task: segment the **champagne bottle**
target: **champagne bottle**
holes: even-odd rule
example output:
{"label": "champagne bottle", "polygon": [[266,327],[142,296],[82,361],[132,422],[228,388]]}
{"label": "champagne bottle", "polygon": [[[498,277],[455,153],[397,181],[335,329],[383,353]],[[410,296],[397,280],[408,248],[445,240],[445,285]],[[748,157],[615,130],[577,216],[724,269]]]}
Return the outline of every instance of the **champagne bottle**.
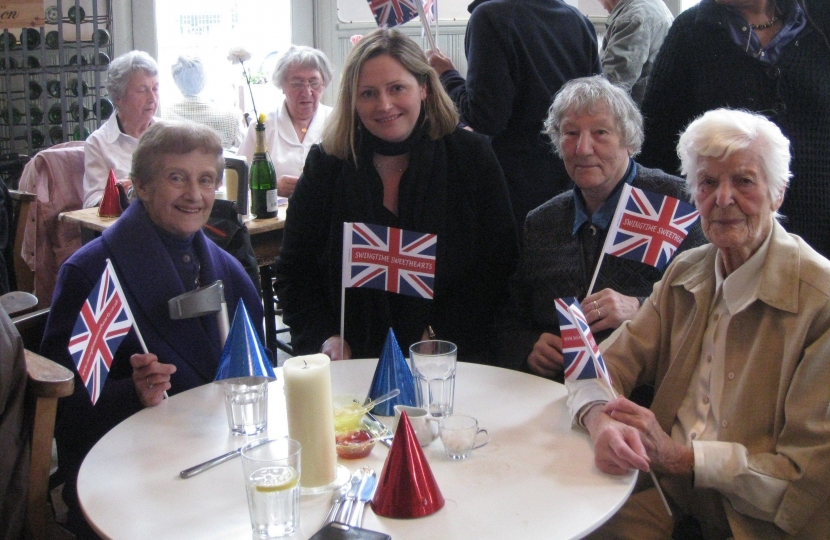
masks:
{"label": "champagne bottle", "polygon": [[275,169],[267,154],[265,143],[265,114],[260,114],[255,128],[256,140],[255,152],[250,169],[250,184],[251,190],[252,212],[257,219],[276,217],[277,211],[277,190]]}
{"label": "champagne bottle", "polygon": [[68,17],[70,22],[74,24],[78,22],[83,22],[85,19],[85,11],[82,7],[78,6],[77,9],[73,4],[68,10]]}

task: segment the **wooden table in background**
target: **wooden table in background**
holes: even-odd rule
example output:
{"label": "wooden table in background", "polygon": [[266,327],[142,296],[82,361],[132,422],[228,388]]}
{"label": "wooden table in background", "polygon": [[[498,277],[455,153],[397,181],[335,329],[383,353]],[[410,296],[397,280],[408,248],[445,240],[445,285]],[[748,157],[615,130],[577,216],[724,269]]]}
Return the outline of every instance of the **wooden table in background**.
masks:
{"label": "wooden table in background", "polygon": [[[287,206],[280,206],[276,218],[255,219],[248,215],[244,222],[248,229],[254,251],[260,270],[264,311],[266,346],[276,353],[276,328],[273,283],[274,273],[272,267],[280,251]],[[102,218],[97,215],[98,207],[60,213],[59,219],[65,222],[78,224],[84,230],[100,233],[116,222],[117,218]]]}

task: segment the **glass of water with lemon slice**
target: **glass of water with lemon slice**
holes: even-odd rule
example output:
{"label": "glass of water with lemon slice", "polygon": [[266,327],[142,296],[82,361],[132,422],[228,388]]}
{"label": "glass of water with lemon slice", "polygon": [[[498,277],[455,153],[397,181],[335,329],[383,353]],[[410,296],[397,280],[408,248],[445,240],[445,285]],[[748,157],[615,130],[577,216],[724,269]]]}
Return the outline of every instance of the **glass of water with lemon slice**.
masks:
{"label": "glass of water with lemon slice", "polygon": [[279,438],[256,446],[250,444],[242,448],[242,463],[252,527],[255,537],[263,539],[276,538],[290,535],[299,529],[300,467],[301,444],[290,438]]}

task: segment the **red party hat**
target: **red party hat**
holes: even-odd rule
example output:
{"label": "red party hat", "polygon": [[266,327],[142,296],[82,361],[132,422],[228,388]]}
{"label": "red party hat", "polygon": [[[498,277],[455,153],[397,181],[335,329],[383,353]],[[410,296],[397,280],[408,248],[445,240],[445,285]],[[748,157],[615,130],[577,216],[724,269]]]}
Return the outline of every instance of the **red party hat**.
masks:
{"label": "red party hat", "polygon": [[433,514],[444,506],[445,500],[438,487],[428,463],[419,444],[406,412],[402,412],[391,447],[382,471],[372,503],[374,513],[381,516],[393,518],[416,518]]}
{"label": "red party hat", "polygon": [[117,188],[115,175],[113,170],[110,170],[109,176],[105,188],[103,196],[98,209],[98,217],[119,217],[122,212],[120,201],[118,188]]}

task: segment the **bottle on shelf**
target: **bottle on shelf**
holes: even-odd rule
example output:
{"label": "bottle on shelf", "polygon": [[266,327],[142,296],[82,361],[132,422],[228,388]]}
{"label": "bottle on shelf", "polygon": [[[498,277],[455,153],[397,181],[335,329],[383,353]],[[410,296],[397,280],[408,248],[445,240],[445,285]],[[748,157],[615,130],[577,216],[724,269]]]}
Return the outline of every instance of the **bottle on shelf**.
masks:
{"label": "bottle on shelf", "polygon": [[73,132],[73,140],[80,141],[85,140],[90,136],[90,132],[84,125],[78,125]]}
{"label": "bottle on shelf", "polygon": [[16,48],[17,44],[17,40],[15,35],[10,33],[5,29],[0,36],[0,51],[7,50],[12,50]]}
{"label": "bottle on shelf", "polygon": [[99,47],[103,47],[109,44],[110,40],[110,34],[106,29],[100,28],[95,31],[93,35],[93,43],[97,44]]}
{"label": "bottle on shelf", "polygon": [[[18,64],[14,57],[9,57],[9,61],[8,68],[9,69],[13,70],[18,68]],[[0,70],[7,70],[6,59],[0,56]]]}
{"label": "bottle on shelf", "polygon": [[45,140],[43,133],[37,129],[31,129],[31,139],[33,148],[41,148],[44,146]]}
{"label": "bottle on shelf", "polygon": [[49,130],[49,134],[52,145],[57,144],[64,142],[64,135],[61,126],[51,126]]}
{"label": "bottle on shelf", "polygon": [[85,66],[89,63],[87,59],[84,55],[80,54],[82,55],[73,55],[69,60],[68,64],[71,66],[78,65],[80,59],[80,65]]}
{"label": "bottle on shelf", "polygon": [[50,49],[58,49],[59,45],[59,36],[58,31],[52,30],[47,33],[45,39],[46,47]]}
{"label": "bottle on shelf", "polygon": [[39,107],[34,105],[29,108],[29,119],[31,125],[39,125],[43,124],[44,116],[44,111]]}
{"label": "bottle on shelf", "polygon": [[68,12],[68,18],[71,23],[82,22],[85,20],[85,11],[82,7],[78,6],[77,7],[73,5],[73,6],[69,7]]}
{"label": "bottle on shelf", "polygon": [[52,79],[47,81],[47,92],[51,97],[56,98],[61,98],[61,85],[59,80]]}
{"label": "bottle on shelf", "polygon": [[85,106],[82,107],[83,113],[83,118],[80,118],[81,113],[81,109],[77,102],[73,101],[70,105],[70,115],[74,121],[82,121],[87,120],[92,118],[92,111]]}
{"label": "bottle on shelf", "polygon": [[256,141],[255,152],[252,162],[249,175],[251,192],[252,212],[257,219],[276,217],[277,211],[277,190],[275,169],[267,153],[265,142],[265,113],[259,115],[255,129]]}
{"label": "bottle on shelf", "polygon": [[108,66],[110,63],[110,58],[107,54],[103,52],[99,52],[97,56],[91,56],[91,61],[94,65],[103,66]]}
{"label": "bottle on shelf", "polygon": [[114,106],[110,100],[106,98],[100,98],[94,105],[94,110],[95,114],[99,119],[104,120],[108,119],[112,114],[114,110]]}
{"label": "bottle on shelf", "polygon": [[39,99],[43,92],[43,88],[41,84],[34,80],[30,80],[28,83],[28,100],[35,100]]}
{"label": "bottle on shelf", "polygon": [[14,106],[0,108],[0,123],[5,125],[9,125],[9,117],[11,114],[11,125],[20,125],[23,121],[23,116],[21,112]]}
{"label": "bottle on shelf", "polygon": [[37,69],[41,67],[40,61],[39,61],[37,57],[30,55],[27,58],[26,63],[28,68],[31,69]]}
{"label": "bottle on shelf", "polygon": [[40,32],[36,29],[32,28],[23,28],[21,32],[20,39],[21,46],[24,42],[26,45],[26,49],[30,51],[36,50],[40,46],[41,40],[41,36]]}
{"label": "bottle on shelf", "polygon": [[62,109],[60,103],[54,103],[50,108],[48,112],[48,120],[50,124],[62,124]]}
{"label": "bottle on shelf", "polygon": [[86,82],[81,80],[80,83],[77,78],[74,78],[69,81],[68,87],[69,93],[76,97],[80,95],[86,96],[89,92],[89,88]]}

